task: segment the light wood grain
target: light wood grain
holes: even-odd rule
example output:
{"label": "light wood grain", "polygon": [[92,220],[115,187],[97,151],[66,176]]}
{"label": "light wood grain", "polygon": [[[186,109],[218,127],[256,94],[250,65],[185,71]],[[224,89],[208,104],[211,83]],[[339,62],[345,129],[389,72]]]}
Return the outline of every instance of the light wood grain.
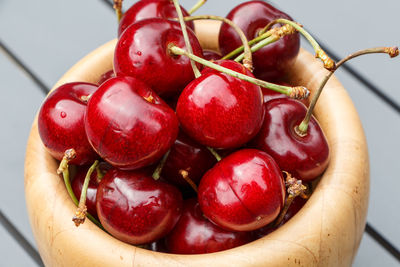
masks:
{"label": "light wood grain", "polygon": [[[199,255],[180,255],[157,253],[134,247],[117,240],[102,231],[89,221],[77,229],[70,219],[75,209],[64,187],[62,180],[56,173],[57,164],[45,150],[38,135],[37,120],[34,121],[27,146],[25,168],[25,192],[30,221],[40,254],[46,266],[217,266],[350,266],[357,251],[365,225],[369,192],[369,165],[366,141],[358,115],[346,91],[334,76],[329,82],[321,96],[315,112],[328,139],[331,151],[331,160],[329,166],[310,199],[298,214],[282,227],[268,236],[243,246],[222,252]],[[111,41],[90,54],[74,66],[61,78],[57,85],[72,81],[96,82],[101,73],[111,69],[115,41]],[[293,82],[315,90],[325,71],[319,62],[308,52],[302,50],[291,72]],[[206,28],[196,25],[202,46],[215,50],[219,23],[208,23]]]}

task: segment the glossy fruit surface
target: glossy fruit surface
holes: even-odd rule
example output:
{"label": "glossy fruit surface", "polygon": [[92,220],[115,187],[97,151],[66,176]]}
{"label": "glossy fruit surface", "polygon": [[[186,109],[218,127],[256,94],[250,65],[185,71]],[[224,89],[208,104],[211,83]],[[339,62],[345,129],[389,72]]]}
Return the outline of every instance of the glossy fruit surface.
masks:
{"label": "glossy fruit surface", "polygon": [[221,160],[210,170],[206,173],[200,182],[198,190],[198,197],[200,206],[206,217],[219,226],[232,231],[249,231],[257,229],[271,223],[279,214],[283,206],[285,197],[285,187],[282,174],[274,159],[266,153],[255,149],[244,149],[236,152]]}
{"label": "glossy fruit surface", "polygon": [[[176,112],[180,123],[183,130],[196,141],[204,145],[216,148],[229,148],[238,147],[244,144],[256,135],[262,124],[263,112],[263,101],[260,87],[252,84],[208,68],[206,68],[202,71],[202,75],[187,86],[179,97]],[[228,60],[215,61],[218,64],[241,73],[252,76],[251,72],[239,63]]]}
{"label": "glossy fruit surface", "polygon": [[[116,47],[114,57],[114,68],[117,75],[131,76],[140,79],[149,85],[155,92],[161,96],[170,96],[180,93],[189,82],[194,79],[194,74],[189,59],[184,56],[176,56],[170,53],[168,47],[175,45],[185,49],[184,41],[179,23],[174,21],[170,21],[165,19],[154,18],[139,21],[133,24],[121,35]],[[202,50],[198,41],[192,30],[188,29],[189,39],[195,55],[202,57]],[[198,68],[202,67],[198,64]]]}
{"label": "glossy fruit surface", "polygon": [[70,161],[71,164],[81,165],[91,163],[98,157],[90,145],[86,137],[84,126],[84,116],[86,109],[86,101],[81,97],[86,97],[93,93],[97,90],[97,86],[89,83],[76,82],[74,83],[68,83],[61,86],[51,92],[42,105],[38,117],[38,123],[39,133],[42,141],[47,150],[52,156],[58,160],[62,159],[66,150],[73,148],[76,152],[76,158]]}
{"label": "glossy fruit surface", "polygon": [[88,138],[94,149],[98,152],[101,157],[112,165],[121,169],[136,169],[150,165],[156,162],[165,154],[175,141],[178,133],[178,123],[174,111],[145,84],[140,80],[130,77],[116,77],[110,79],[101,85],[97,91],[92,96],[89,101],[85,118],[85,127]]}
{"label": "glossy fruit surface", "polygon": [[190,199],[185,201],[183,209],[182,215],[175,227],[167,236],[165,240],[168,252],[178,254],[193,254],[210,253],[225,250],[245,244],[251,241],[251,234],[248,232],[232,232],[221,229],[204,217],[196,199]]}
{"label": "glossy fruit surface", "polygon": [[[124,30],[134,23],[141,20],[151,18],[157,18],[172,19],[178,17],[176,10],[172,1],[160,0],[148,0],[144,1],[139,1],[132,5],[124,14],[120,22],[118,30],[118,36],[121,36]],[[182,12],[184,17],[190,16],[186,10],[181,6]],[[194,26],[193,22],[186,22],[187,26],[194,30]]]}
{"label": "glossy fruit surface", "polygon": [[[297,33],[292,35],[286,36],[274,43],[264,47],[253,54],[254,74],[257,78],[268,81],[279,80],[285,75],[285,69],[289,66],[293,64],[298,54],[300,46],[300,41],[299,34]],[[233,21],[236,25],[242,29],[248,39],[251,40],[258,36],[258,32],[275,19],[282,18],[292,20],[288,15],[277,9],[264,1],[248,1],[237,6],[228,13],[227,18]],[[219,37],[219,44],[222,55],[225,55],[242,45],[241,40],[233,28],[226,24],[222,24]]]}
{"label": "glossy fruit surface", "polygon": [[111,78],[115,77],[115,74],[113,70],[110,70],[106,72],[101,75],[97,83],[99,85],[100,85],[106,81],[107,80]]}
{"label": "glossy fruit surface", "polygon": [[110,234],[123,241],[133,244],[143,244],[152,242],[162,237],[172,230],[181,215],[182,203],[182,198],[180,192],[174,187],[168,184],[161,182],[155,180],[149,176],[139,171],[130,172],[114,169],[107,172],[107,173],[101,181],[98,188],[97,197],[97,212],[102,225]]}
{"label": "glossy fruit surface", "polygon": [[181,176],[185,175],[197,185],[204,173],[208,170],[217,162],[215,158],[205,146],[198,144],[181,131],[180,131],[177,139],[171,149],[162,171],[161,175],[168,181],[180,187],[188,187],[190,186],[186,180]]}
{"label": "glossy fruit surface", "polygon": [[311,118],[306,136],[302,137],[295,133],[295,127],[299,125],[304,118],[306,113],[306,107],[301,103],[295,100],[282,98],[268,101],[265,105],[265,116],[262,128],[258,134],[251,142],[251,146],[264,151],[271,155],[276,161],[282,170],[289,172],[296,178],[308,181],[315,179],[326,169],[329,159],[329,147],[327,141],[323,132],[315,118]]}
{"label": "glossy fruit surface", "polygon": [[221,59],[221,55],[218,53],[214,51],[208,50],[203,50],[203,54],[205,59],[210,60],[217,60]]}

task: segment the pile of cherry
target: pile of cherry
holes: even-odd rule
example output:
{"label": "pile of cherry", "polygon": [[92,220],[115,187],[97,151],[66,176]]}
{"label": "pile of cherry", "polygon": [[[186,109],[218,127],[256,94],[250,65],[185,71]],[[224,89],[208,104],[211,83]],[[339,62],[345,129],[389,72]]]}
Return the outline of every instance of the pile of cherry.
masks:
{"label": "pile of cherry", "polygon": [[[60,168],[72,199],[77,203],[76,195],[81,197],[74,221],[78,224],[83,222],[86,214],[113,236],[123,241],[161,251],[183,254],[209,253],[239,246],[269,233],[284,223],[302,207],[308,194],[306,184],[322,175],[329,162],[329,147],[319,124],[312,116],[305,134],[300,135],[296,129],[305,117],[308,108],[301,102],[194,62],[201,73],[196,76],[189,57],[172,53],[172,46],[188,50],[173,2],[168,0],[137,1],[123,16],[119,28],[119,39],[115,49],[113,70],[99,77],[98,84],[79,82],[65,84],[55,89],[47,98],[41,108],[38,120],[40,136],[48,152],[61,163]],[[283,84],[287,78],[285,72],[296,59],[300,42],[298,33],[287,35],[253,53],[254,72],[240,63],[232,60],[221,60],[217,52],[203,51],[193,30],[193,23],[188,21],[188,36],[193,54],[211,60],[216,64],[248,76]],[[252,39],[270,22],[279,18],[291,19],[287,15],[263,1],[249,1],[234,8],[227,17],[243,30],[247,38]],[[220,52],[225,55],[242,45],[240,38],[228,24],[223,24],[219,36]],[[76,165],[76,172],[70,186],[68,165]],[[183,9],[184,16],[190,15]]]}

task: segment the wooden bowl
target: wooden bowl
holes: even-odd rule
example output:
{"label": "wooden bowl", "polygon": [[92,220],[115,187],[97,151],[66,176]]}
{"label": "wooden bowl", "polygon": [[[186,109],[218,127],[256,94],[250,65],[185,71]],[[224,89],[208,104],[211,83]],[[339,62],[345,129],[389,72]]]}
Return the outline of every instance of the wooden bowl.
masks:
{"label": "wooden bowl", "polygon": [[[301,211],[282,227],[265,237],[243,246],[221,252],[198,255],[182,255],[158,253],[135,247],[117,240],[101,230],[88,220],[77,229],[71,220],[75,208],[66,191],[62,180],[56,173],[58,163],[46,152],[39,137],[36,118],[33,124],[27,146],[25,166],[25,193],[30,221],[40,254],[46,266],[202,266],[350,266],[358,248],[365,227],[369,192],[369,165],[366,141],[358,115],[347,93],[334,76],[327,85],[318,102],[315,114],[326,134],[331,150],[331,158],[329,166],[311,197]],[[55,87],[67,82],[77,81],[96,82],[101,74],[112,68],[113,51],[116,41],[114,40],[95,50],[76,64],[59,80]],[[312,90],[316,88],[326,72],[311,54],[302,50],[295,65],[290,71],[292,80],[297,84],[306,86]],[[196,30],[203,47],[216,49],[219,24],[212,22],[196,23]]]}

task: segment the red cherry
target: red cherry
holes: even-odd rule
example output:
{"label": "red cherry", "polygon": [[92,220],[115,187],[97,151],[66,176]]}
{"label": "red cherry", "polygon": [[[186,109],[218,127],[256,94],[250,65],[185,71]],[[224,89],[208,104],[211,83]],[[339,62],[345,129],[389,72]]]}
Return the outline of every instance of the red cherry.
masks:
{"label": "red cherry", "polygon": [[282,98],[268,101],[265,105],[265,116],[263,125],[259,133],[251,142],[251,146],[263,150],[272,156],[276,161],[281,169],[290,173],[295,177],[307,181],[313,180],[321,174],[326,169],[329,159],[329,147],[327,141],[323,132],[315,118],[310,119],[307,135],[303,137],[299,136],[295,131],[295,127],[299,125],[304,118],[307,111],[305,105],[295,100]]}
{"label": "red cherry", "polygon": [[[164,96],[171,96],[180,92],[190,81],[194,79],[194,74],[189,59],[184,56],[175,56],[169,52],[169,47],[174,45],[184,48],[185,44],[179,22],[156,18],[139,21],[131,25],[120,38],[116,46],[114,57],[114,68],[117,75],[130,76],[140,79],[145,82],[158,94]],[[188,29],[189,39],[195,55],[202,57],[202,50],[194,32]]]}
{"label": "red cherry", "polygon": [[115,77],[115,74],[113,70],[110,70],[106,72],[101,75],[98,82],[96,83],[99,85],[100,85],[109,79]]}
{"label": "red cherry", "polygon": [[[118,30],[118,36],[121,36],[125,29],[134,23],[141,20],[151,18],[157,18],[172,19],[178,17],[176,10],[172,1],[158,0],[148,0],[146,1],[141,1],[137,2],[130,7],[124,14],[120,22]],[[192,21],[186,22],[187,26],[194,30],[194,25]],[[183,16],[190,16],[190,14],[181,6]]]}
{"label": "red cherry", "polygon": [[174,229],[169,233],[165,239],[168,252],[179,254],[193,254],[210,253],[224,250],[236,247],[247,243],[251,241],[252,237],[250,232],[231,232],[222,229],[212,223],[204,217],[196,199],[190,199],[185,201],[183,209],[182,215]]}
{"label": "red cherry", "polygon": [[[190,186],[186,180],[181,176],[187,174],[187,177],[197,184],[206,171],[210,169],[216,162],[215,158],[207,148],[195,142],[182,132],[180,131],[177,139],[171,149],[162,171],[161,175],[168,181],[180,187],[188,187]],[[185,172],[185,174],[181,172]]]}
{"label": "red cherry", "polygon": [[198,197],[200,206],[206,217],[219,226],[225,229],[233,231],[249,231],[257,229],[270,223],[276,219],[284,205],[285,195],[285,184],[280,170],[273,158],[266,153],[255,149],[244,149],[236,152],[223,159],[204,175],[200,183],[198,190]]}
{"label": "red cherry", "polygon": [[56,89],[47,97],[40,110],[38,117],[38,127],[40,136],[43,143],[49,153],[58,160],[62,160],[65,151],[72,148],[76,151],[76,157],[68,163],[70,164],[81,165],[87,164],[92,162],[98,157],[90,145],[86,137],[83,121],[86,108],[86,98],[97,90],[97,86],[89,83],[76,82],[74,83],[68,83],[61,86]]}
{"label": "red cherry", "polygon": [[[94,171],[91,175],[88,187],[86,197],[86,205],[88,213],[97,218],[96,204],[96,200],[97,188],[101,179],[98,176],[98,172]],[[74,193],[78,200],[81,194],[84,181],[87,173],[90,166],[84,166],[80,167],[79,166],[71,185]],[[111,166],[104,162],[99,164],[100,170],[105,173],[109,170]]]}
{"label": "red cherry", "polygon": [[[216,71],[206,67],[202,72],[202,75],[187,86],[179,97],[176,110],[178,118],[184,131],[195,140],[204,145],[217,148],[227,148],[238,147],[244,144],[256,135],[261,126],[263,116],[262,95],[260,87],[255,85]],[[215,61],[220,65],[247,75],[252,76],[251,72],[239,63],[228,60]]]}
{"label": "red cherry", "polygon": [[178,134],[178,122],[176,117],[174,111],[145,84],[139,80],[131,77],[116,77],[110,79],[101,85],[97,91],[92,95],[88,104],[85,119],[85,125],[86,133],[91,144],[102,158],[114,166],[123,169],[136,169],[153,164],[161,158],[173,144]]}
{"label": "red cherry", "polygon": [[210,61],[213,61],[221,59],[221,55],[218,53],[214,51],[208,50],[203,50],[203,52],[204,58]]}
{"label": "red cherry", "polygon": [[97,212],[102,225],[111,234],[122,241],[134,244],[143,244],[152,242],[164,236],[171,231],[179,219],[182,207],[182,197],[179,191],[174,187],[168,184],[158,181],[143,173],[138,171],[132,171],[130,172],[114,169],[107,172],[101,181],[98,188],[97,197]]}
{"label": "red cherry", "polygon": [[254,234],[255,238],[260,238],[267,235],[280,227],[288,221],[295,215],[298,213],[298,212],[304,205],[307,201],[307,199],[304,199],[300,197],[296,197],[291,204],[288,209],[281,222],[279,225],[273,226],[268,225],[259,229],[255,230],[253,234]]}
{"label": "red cherry", "polygon": [[[254,75],[263,80],[275,80],[279,79],[285,74],[285,70],[289,66],[294,63],[300,48],[300,38],[298,33],[296,33],[282,38],[282,39],[259,50],[253,54]],[[233,21],[238,27],[242,29],[248,39],[251,40],[258,36],[258,32],[275,19],[282,18],[293,20],[288,15],[277,9],[264,1],[249,1],[236,6],[226,17]],[[222,24],[219,36],[219,44],[222,55],[225,55],[242,45],[241,40],[233,28],[226,24]]]}

